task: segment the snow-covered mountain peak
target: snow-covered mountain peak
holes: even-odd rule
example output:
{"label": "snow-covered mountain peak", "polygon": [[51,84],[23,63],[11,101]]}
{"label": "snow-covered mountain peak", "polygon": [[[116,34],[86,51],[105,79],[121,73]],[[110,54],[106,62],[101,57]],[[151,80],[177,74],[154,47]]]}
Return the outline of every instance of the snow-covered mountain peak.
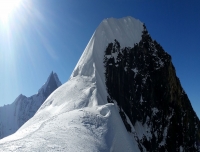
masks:
{"label": "snow-covered mountain peak", "polygon": [[104,54],[108,44],[115,41],[116,38],[119,43],[120,43],[121,47],[132,47],[141,40],[142,36],[143,27],[143,23],[136,19],[131,17],[125,17],[120,19],[110,18],[103,20],[97,28],[91,38],[83,53],[78,62],[73,72],[72,71],[71,79],[77,76],[84,76],[91,77],[92,83],[95,83],[95,85],[98,91],[98,99],[97,99],[95,104],[100,105],[105,104],[107,101],[107,93],[105,83],[105,70],[103,62],[104,60]]}
{"label": "snow-covered mountain peak", "polygon": [[[174,103],[179,102],[179,104],[185,102],[178,99],[187,99],[187,97],[182,98],[181,91],[181,87],[178,87],[179,82],[175,75],[174,69],[171,62],[170,57],[157,42],[152,40],[145,27],[142,22],[131,17],[126,17],[119,19],[110,18],[103,20],[95,31],[90,40],[76,66],[69,80],[53,92],[45,101],[34,116],[28,121],[14,134],[0,141],[0,146],[2,151],[39,151],[62,151],[75,152],[73,151],[118,152],[125,151],[127,152],[152,151],[164,151],[165,143],[170,142],[168,148],[175,143],[177,143],[182,136],[180,136],[171,142],[171,136],[167,140],[167,133],[173,117],[173,124],[177,123],[178,117],[172,115],[177,114],[174,108],[178,108]],[[52,73],[48,80],[39,92],[45,93],[51,85],[47,84],[57,84]],[[179,122],[179,124],[170,130],[170,134],[174,135],[182,122]],[[156,67],[162,63],[168,63],[161,66]],[[183,149],[180,145],[177,149]],[[198,124],[195,124],[191,131]],[[195,151],[189,149],[185,151]],[[158,59],[159,55],[163,58]],[[187,117],[185,122],[188,123]]]}
{"label": "snow-covered mountain peak", "polygon": [[112,18],[104,19],[97,28],[91,38],[83,53],[74,70],[71,76],[72,77],[79,75],[91,76],[96,73],[94,72],[96,71],[104,83],[104,69],[102,61],[103,61],[104,56],[104,52],[106,48],[109,43],[114,42],[115,38],[119,42],[122,48],[125,47],[132,47],[141,40],[142,36],[143,27],[143,23],[140,21],[132,17],[128,16],[123,18],[118,19]]}

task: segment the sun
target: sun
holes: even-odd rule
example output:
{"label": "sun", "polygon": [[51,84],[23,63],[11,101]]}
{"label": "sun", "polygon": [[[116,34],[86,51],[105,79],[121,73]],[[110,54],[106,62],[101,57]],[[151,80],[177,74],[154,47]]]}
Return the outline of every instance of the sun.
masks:
{"label": "sun", "polygon": [[22,0],[0,0],[0,18],[1,22],[6,23],[7,23],[8,20],[10,15],[12,14],[10,13],[14,13],[13,12],[20,4]]}

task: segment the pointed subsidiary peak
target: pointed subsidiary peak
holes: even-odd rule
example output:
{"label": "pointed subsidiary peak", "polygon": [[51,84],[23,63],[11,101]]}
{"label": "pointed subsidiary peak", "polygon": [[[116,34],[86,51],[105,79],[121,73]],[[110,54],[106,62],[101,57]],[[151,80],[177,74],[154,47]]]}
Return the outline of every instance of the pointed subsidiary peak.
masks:
{"label": "pointed subsidiary peak", "polygon": [[53,73],[54,78],[58,87],[62,85],[62,84],[59,79],[57,74],[55,73]]}
{"label": "pointed subsidiary peak", "polygon": [[47,80],[45,84],[39,89],[38,93],[42,93],[47,97],[57,88],[62,85],[61,84],[61,83],[57,75],[57,74],[52,71]]}

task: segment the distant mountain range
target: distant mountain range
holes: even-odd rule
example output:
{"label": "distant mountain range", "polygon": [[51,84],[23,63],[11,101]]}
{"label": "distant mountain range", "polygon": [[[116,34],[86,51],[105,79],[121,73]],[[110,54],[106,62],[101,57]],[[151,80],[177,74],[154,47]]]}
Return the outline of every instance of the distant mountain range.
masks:
{"label": "distant mountain range", "polygon": [[46,82],[39,90],[37,94],[30,96],[32,97],[27,97],[21,94],[16,99],[12,104],[6,105],[2,107],[0,107],[0,139],[12,134],[18,130],[24,123],[32,117],[33,117],[39,108],[50,94],[62,84],[58,78],[57,74],[52,72],[48,78]]}

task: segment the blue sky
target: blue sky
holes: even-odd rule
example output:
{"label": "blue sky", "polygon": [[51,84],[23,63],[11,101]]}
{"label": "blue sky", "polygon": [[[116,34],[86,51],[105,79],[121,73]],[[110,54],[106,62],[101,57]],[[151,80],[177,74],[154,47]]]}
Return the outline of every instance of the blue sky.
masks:
{"label": "blue sky", "polygon": [[22,0],[22,4],[15,11],[11,16],[9,22],[5,25],[0,22],[0,102],[0,106],[13,102],[20,93],[29,96],[35,94],[45,81],[52,71],[56,72],[62,83],[66,82],[79,59],[93,33],[102,20],[110,17],[119,18],[127,16],[131,16],[139,19],[146,24],[147,28],[153,39],[157,40],[172,57],[172,61],[176,69],[177,75],[180,79],[181,83],[189,98],[196,113],[200,116],[200,67],[200,47],[199,43],[200,37],[200,0],[194,0],[190,1],[186,0],[181,1],[167,0],[159,0],[70,0]]}

